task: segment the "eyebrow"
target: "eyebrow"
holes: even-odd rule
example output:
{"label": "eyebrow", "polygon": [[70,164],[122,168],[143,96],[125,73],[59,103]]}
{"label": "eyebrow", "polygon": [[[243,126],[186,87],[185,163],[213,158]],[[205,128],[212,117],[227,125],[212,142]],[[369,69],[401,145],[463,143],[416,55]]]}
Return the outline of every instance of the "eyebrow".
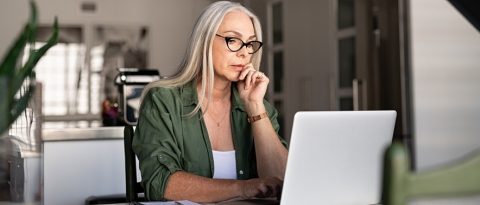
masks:
{"label": "eyebrow", "polygon": [[[244,36],[242,34],[236,31],[230,30],[226,31],[221,32],[223,33],[230,33],[228,32],[233,33],[238,36],[240,37]],[[255,39],[256,37],[256,35],[253,35],[248,38],[249,39]]]}

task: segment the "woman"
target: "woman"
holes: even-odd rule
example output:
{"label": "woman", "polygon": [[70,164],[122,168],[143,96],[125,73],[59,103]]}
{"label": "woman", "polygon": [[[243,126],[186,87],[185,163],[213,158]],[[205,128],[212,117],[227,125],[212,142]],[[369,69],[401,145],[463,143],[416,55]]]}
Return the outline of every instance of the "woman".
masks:
{"label": "woman", "polygon": [[279,127],[276,119],[277,112],[264,98],[269,80],[264,74],[258,71],[261,55],[261,28],[257,17],[239,4],[225,1],[212,3],[199,17],[191,37],[190,46],[181,68],[180,74],[173,78],[152,83],[147,86],[133,144],[133,148],[139,159],[146,196],[149,200],[189,200],[197,202],[217,202],[233,198],[272,197],[279,195],[285,170],[287,155],[286,143],[277,134]]}

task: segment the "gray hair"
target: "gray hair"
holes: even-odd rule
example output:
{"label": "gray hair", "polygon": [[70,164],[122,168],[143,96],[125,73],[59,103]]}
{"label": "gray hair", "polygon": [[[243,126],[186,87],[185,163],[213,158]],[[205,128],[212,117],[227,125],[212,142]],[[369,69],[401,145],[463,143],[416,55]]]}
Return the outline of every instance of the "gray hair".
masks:
{"label": "gray hair", "polygon": [[[241,11],[248,15],[251,19],[254,27],[257,40],[262,41],[262,32],[260,23],[257,16],[240,4],[227,1],[219,1],[211,4],[202,12],[196,23],[190,38],[189,46],[182,62],[178,68],[182,70],[173,77],[153,82],[146,86],[142,95],[142,99],[149,89],[156,87],[174,87],[183,85],[193,80],[202,79],[201,89],[199,97],[199,102],[193,111],[186,115],[190,117],[197,113],[200,109],[202,104],[207,97],[207,107],[211,97],[211,92],[207,94],[206,90],[213,90],[214,78],[214,72],[212,56],[212,46],[215,35],[225,15],[229,12],[235,10]],[[262,51],[260,50],[252,55],[252,64],[255,69],[259,68],[261,59]]]}

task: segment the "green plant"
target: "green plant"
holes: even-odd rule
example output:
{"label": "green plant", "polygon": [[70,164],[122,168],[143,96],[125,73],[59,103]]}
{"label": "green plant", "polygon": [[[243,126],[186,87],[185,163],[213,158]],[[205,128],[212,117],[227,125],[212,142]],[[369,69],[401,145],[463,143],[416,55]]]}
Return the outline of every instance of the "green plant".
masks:
{"label": "green plant", "polygon": [[[37,8],[35,2],[31,0],[30,5],[31,12],[29,21],[16,39],[11,48],[7,51],[5,56],[0,63],[0,136],[6,131],[7,131],[21,113],[27,108],[29,100],[30,100],[35,90],[35,73],[34,68],[43,55],[47,52],[47,50],[57,43],[58,37],[58,22],[56,17],[53,26],[53,32],[45,45],[38,49],[34,49],[35,34],[37,27]],[[22,54],[27,44],[31,44],[28,59],[24,65],[20,65]],[[17,94],[21,89],[26,89],[21,95]]]}

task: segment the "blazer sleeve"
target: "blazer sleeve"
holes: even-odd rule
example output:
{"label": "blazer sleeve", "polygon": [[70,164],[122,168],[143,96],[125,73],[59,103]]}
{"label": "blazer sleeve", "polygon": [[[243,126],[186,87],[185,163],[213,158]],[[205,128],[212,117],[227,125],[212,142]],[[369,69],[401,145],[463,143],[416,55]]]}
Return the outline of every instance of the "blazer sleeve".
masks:
{"label": "blazer sleeve", "polygon": [[142,185],[144,186],[146,198],[150,200],[163,200],[167,182],[171,174],[182,169],[181,164],[181,152],[178,146],[174,130],[174,124],[171,117],[172,113],[170,111],[174,103],[173,95],[163,88],[151,89],[146,95],[141,105],[138,122],[132,145],[134,151],[138,158],[142,177]]}
{"label": "blazer sleeve", "polygon": [[288,149],[288,144],[284,138],[279,135],[280,126],[277,119],[278,117],[278,112],[268,101],[264,100],[264,104],[266,108],[268,115],[272,124],[272,126],[277,134],[278,137],[281,143]]}

